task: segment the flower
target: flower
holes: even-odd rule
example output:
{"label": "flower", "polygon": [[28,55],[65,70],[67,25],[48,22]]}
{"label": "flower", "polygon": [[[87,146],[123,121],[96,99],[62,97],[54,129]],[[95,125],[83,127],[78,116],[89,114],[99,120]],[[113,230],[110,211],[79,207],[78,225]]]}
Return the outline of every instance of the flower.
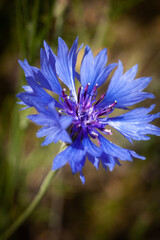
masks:
{"label": "flower", "polygon": [[[52,170],[60,168],[69,163],[73,173],[80,172],[81,181],[84,183],[85,179],[82,173],[83,168],[87,159],[98,169],[100,161],[105,169],[112,171],[116,164],[120,165],[119,159],[123,161],[127,160],[132,162],[132,158],[138,158],[143,160],[146,158],[139,155],[134,151],[122,148],[107,140],[107,136],[112,134],[110,126],[118,131],[131,142],[134,140],[150,140],[148,134],[160,136],[160,128],[149,123],[153,120],[160,117],[160,113],[154,114],[148,114],[154,109],[155,105],[153,105],[148,108],[141,107],[133,110],[127,108],[148,98],[154,98],[154,95],[143,91],[152,79],[149,77],[135,78],[138,68],[137,64],[123,74],[123,66],[121,61],[106,66],[107,60],[107,50],[103,49],[94,57],[90,48],[86,45],[80,69],[80,74],[74,69],[76,68],[77,56],[82,46],[78,50],[78,37],[74,42],[70,50],[68,48],[65,42],[59,37],[57,56],[53,53],[49,45],[44,41],[44,49],[41,49],[40,56],[40,69],[29,65],[27,60],[19,62],[25,73],[26,80],[28,85],[22,87],[25,91],[18,94],[17,96],[21,101],[19,103],[27,106],[24,108],[33,107],[37,110],[37,114],[29,115],[28,118],[42,127],[37,133],[37,137],[46,137],[42,145],[47,145],[53,142],[63,141],[67,144],[67,148],[56,156],[53,162]],[[102,94],[101,98],[97,98],[97,91],[99,87],[103,85],[111,72],[116,67],[117,67],[109,84],[108,90]],[[108,117],[116,108],[127,110],[127,112],[117,117]],[[75,87],[75,77],[81,85],[76,93]],[[59,96],[59,100],[54,99],[50,92],[52,92]],[[66,85],[66,88],[62,88],[61,84]]]}

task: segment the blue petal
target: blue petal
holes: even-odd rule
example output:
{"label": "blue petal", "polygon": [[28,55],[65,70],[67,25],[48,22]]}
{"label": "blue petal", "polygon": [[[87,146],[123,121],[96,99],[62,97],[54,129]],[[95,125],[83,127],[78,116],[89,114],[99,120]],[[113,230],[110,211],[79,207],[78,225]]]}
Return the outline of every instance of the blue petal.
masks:
{"label": "blue petal", "polygon": [[45,126],[50,124],[50,126],[53,122],[53,118],[51,118],[51,117],[44,114],[33,114],[35,115],[30,115],[26,117],[35,123],[39,125]]}
{"label": "blue petal", "polygon": [[[109,105],[112,102],[117,101],[117,104],[114,106],[117,108],[124,108],[128,106],[131,106],[144,100],[148,98],[153,99],[156,97],[151,93],[143,92],[134,92],[132,93],[128,93],[128,95],[122,95],[124,94],[120,95],[120,94],[118,95],[117,93],[117,97],[112,97],[108,102]],[[118,100],[115,100],[116,99]]]}
{"label": "blue petal", "polygon": [[25,91],[29,93],[33,93],[33,90],[30,86],[26,85],[21,87],[25,90]]}
{"label": "blue petal", "polygon": [[42,144],[42,146],[47,145],[54,141],[55,143],[59,141],[60,140],[64,142],[66,142],[70,144],[72,143],[72,140],[66,130],[72,122],[72,117],[68,116],[59,116],[55,108],[55,103],[54,101],[49,104],[48,105],[46,109],[44,106],[40,108],[40,112],[39,114],[31,115],[28,116],[29,119],[38,124],[43,126],[37,133],[37,137],[42,137],[47,136]]}
{"label": "blue petal", "polygon": [[[93,89],[96,83],[97,85],[98,83],[98,87],[101,86],[108,77],[110,73],[117,64],[113,64],[109,65],[106,67],[105,66],[107,62],[107,49],[104,49],[99,52],[95,58],[94,57],[92,52],[88,45],[87,47],[86,45],[85,51],[82,62],[81,67],[81,71],[80,80],[83,87],[86,87],[87,84],[90,83],[89,90]],[[77,74],[77,78],[79,79],[79,77]]]}
{"label": "blue petal", "polygon": [[104,83],[108,77],[111,72],[117,65],[118,64],[114,63],[112,64],[111,64],[107,66],[102,70],[101,71],[99,75],[96,80],[96,84],[98,84],[98,88],[99,87],[104,84]]}
{"label": "blue petal", "polygon": [[60,38],[58,40],[58,54],[57,52],[58,57],[56,61],[56,71],[58,76],[61,80],[61,81],[65,83],[71,91],[76,101],[77,97],[75,87],[75,68],[77,57],[78,38],[76,38],[75,42],[74,42],[70,51],[69,50],[65,42]]}
{"label": "blue petal", "polygon": [[121,61],[119,61],[117,70],[115,72],[109,84],[108,91],[107,89],[107,94],[111,94],[110,95],[118,91],[119,87],[120,83],[121,85],[121,80],[120,82],[123,72],[123,66]]}
{"label": "blue petal", "polygon": [[118,160],[118,158],[108,155],[103,152],[101,156],[101,159],[102,165],[105,169],[107,172],[107,166],[111,172],[112,171],[117,163],[119,166],[120,164]]}
{"label": "blue petal", "polygon": [[23,62],[19,60],[19,62],[25,73],[26,79],[27,82],[29,86],[27,87],[25,86],[23,87],[26,92],[24,92],[17,94],[17,97],[21,100],[27,105],[30,107],[36,106],[35,105],[35,103],[40,102],[38,103],[45,104],[45,105],[52,101],[53,99],[39,84],[36,78],[35,77],[35,72],[34,72],[32,67],[28,64],[27,60],[23,60],[25,61]]}
{"label": "blue petal", "polygon": [[73,117],[69,116],[65,116],[64,114],[64,116],[62,115],[59,120],[59,122],[63,129],[67,129],[70,125],[72,123]]}
{"label": "blue petal", "polygon": [[131,138],[134,140],[147,140],[151,139],[145,134],[148,134],[160,136],[160,128],[157,127],[149,123],[157,118],[160,118],[160,113],[152,114],[148,115],[148,113],[152,111],[155,106],[156,105],[152,105],[148,108],[138,108],[130,111],[124,114],[117,117],[111,118],[110,118],[105,122],[109,125],[113,127],[126,137],[128,140],[132,142]]}
{"label": "blue petal", "polygon": [[133,81],[136,76],[138,69],[138,64],[135,65],[131,68],[125,73],[124,73],[123,77],[124,81],[129,81],[127,80],[132,81]]}
{"label": "blue petal", "polygon": [[142,159],[140,160],[145,160],[146,158],[145,157],[138,154],[134,151],[130,150],[129,151],[132,157]]}
{"label": "blue petal", "polygon": [[39,111],[40,111],[41,107],[42,104],[46,105],[53,100],[52,98],[48,97],[44,98],[40,98],[40,96],[38,95],[25,93],[21,92],[23,93],[20,93],[16,95],[17,97],[18,98],[22,100],[27,106],[28,104],[28,107],[34,107]]}
{"label": "blue petal", "polygon": [[55,107],[55,101],[53,101],[48,104],[48,108],[46,113],[52,115],[50,116],[54,116],[53,117],[56,122],[60,122],[59,121],[60,118],[58,113]]}
{"label": "blue petal", "polygon": [[98,158],[99,156],[100,158],[101,153],[101,149],[94,144],[87,135],[84,134],[82,142],[83,145],[85,150],[86,150],[87,156],[90,162],[98,169],[99,165],[99,161],[100,162]]}
{"label": "blue petal", "polygon": [[98,72],[100,71],[100,69],[104,68],[107,63],[108,58],[107,55],[107,49],[105,48],[103,49],[96,55],[94,61],[95,59],[95,71]]}
{"label": "blue petal", "polygon": [[45,50],[41,49],[40,56],[41,54],[41,70],[35,67],[30,66],[25,58],[24,62],[23,62],[19,60],[19,63],[23,69],[26,77],[32,77],[34,81],[38,82],[42,88],[45,88],[51,90],[56,93],[61,95],[62,89],[56,75],[55,68],[55,59],[56,57],[53,53],[51,49],[48,44],[44,41],[44,44]]}
{"label": "blue petal", "polygon": [[145,157],[139,155],[134,151],[122,148],[110,142],[106,139],[103,136],[99,135],[99,139],[101,143],[101,146],[103,151],[101,157],[101,161],[103,166],[108,166],[110,169],[111,172],[114,167],[116,162],[119,166],[120,164],[118,160],[118,159],[123,160],[125,160],[132,161],[132,157],[134,158],[138,158],[142,160],[145,160]]}
{"label": "blue petal", "polygon": [[85,184],[85,178],[83,174],[82,173],[81,171],[80,173],[80,179],[83,184]]}
{"label": "blue petal", "polygon": [[45,80],[43,81],[48,82],[48,83],[50,87],[50,91],[51,90],[56,93],[60,95],[62,91],[61,85],[60,84],[57,78],[55,68],[55,63],[56,61],[55,56],[52,51],[50,47],[49,46],[46,42],[44,42],[45,50],[41,49],[40,55],[41,59],[41,73],[44,75],[40,75],[40,71],[39,74],[39,79],[40,79],[44,78]]}
{"label": "blue petal", "polygon": [[52,89],[47,78],[42,74],[41,70],[35,67],[32,67],[32,72],[33,70],[35,80],[39,83],[41,87],[49,90],[52,91]]}
{"label": "blue petal", "polygon": [[53,68],[55,68],[55,62],[56,56],[53,52],[51,48],[46,42],[44,39],[43,45],[44,43],[44,48],[48,59],[50,59],[51,63]]}
{"label": "blue petal", "polygon": [[87,135],[85,136],[83,136],[83,138],[82,143],[86,151],[86,152],[95,157],[99,157],[101,154],[101,149],[94,144]]}
{"label": "blue petal", "polygon": [[37,137],[42,137],[46,136],[46,137],[43,143],[42,142],[42,146],[45,146],[53,142],[53,140],[56,144],[60,139],[63,143],[64,142],[71,144],[72,142],[71,138],[70,137],[66,131],[67,130],[62,129],[61,126],[55,123],[55,125],[44,127],[43,127],[39,130],[37,132]]}
{"label": "blue petal", "polygon": [[19,63],[21,67],[24,71],[25,75],[25,77],[29,77],[32,76],[33,77],[34,76],[33,73],[32,69],[27,60],[25,58],[23,62],[20,60],[18,60]]}
{"label": "blue petal", "polygon": [[[21,87],[25,90],[26,93],[20,93],[16,95],[17,98],[22,99],[23,99],[23,96],[26,95],[27,92],[27,96],[30,95],[28,96],[33,95],[34,95],[33,90],[30,86],[26,85]],[[17,103],[17,104],[24,105],[26,105],[26,102],[22,101],[18,102]],[[20,110],[24,110],[30,107],[30,104],[28,105],[27,106],[20,109]],[[32,103],[31,105],[33,105]]]}
{"label": "blue petal", "polygon": [[[50,134],[46,136],[46,137],[43,143],[42,142],[42,146],[45,146],[53,142],[54,141],[56,143],[61,140],[63,142],[70,144],[72,143],[72,141],[70,137],[66,131],[61,129],[55,128],[49,128],[49,130],[53,130],[55,132],[50,132]],[[47,135],[47,132],[46,133]],[[38,134],[37,135],[38,137]]]}
{"label": "blue petal", "polygon": [[92,52],[90,48],[88,47],[90,46],[86,46],[85,49],[85,51],[83,59],[81,64],[80,75],[81,79],[81,83],[83,87],[87,87],[86,86],[89,82],[91,86],[90,87],[92,90],[93,86],[92,86],[93,84],[95,71],[94,73],[94,57]]}
{"label": "blue petal", "polygon": [[134,79],[137,71],[138,66],[136,65],[130,69],[123,75],[123,66],[121,62],[119,60],[119,64],[118,67],[113,76],[110,82],[106,95],[104,99],[99,105],[100,107],[111,104],[116,101],[117,101],[116,108],[125,108],[132,105],[142,101],[146,99],[147,98],[154,98],[154,95],[150,93],[142,92],[143,89],[147,87],[147,86],[151,80],[151,78],[147,77],[140,78],[138,79]]}
{"label": "blue petal", "polygon": [[79,136],[73,143],[73,144],[68,147],[62,152],[58,154],[55,158],[53,162],[52,170],[58,169],[59,168],[66,164],[67,162],[70,164],[73,174],[77,172],[81,172],[83,167],[85,163],[85,156],[86,152],[81,142]]}
{"label": "blue petal", "polygon": [[17,97],[18,98],[23,101],[25,105],[28,105],[28,107],[34,107],[38,110],[39,109],[40,111],[40,107],[42,103],[44,104],[48,104],[48,99],[43,99],[43,102],[42,99],[38,98],[40,97],[38,96],[33,95],[23,92],[21,93],[20,93],[16,95]]}
{"label": "blue petal", "polygon": [[[53,137],[57,135],[58,132],[59,134],[62,129],[58,126],[58,123],[57,126],[55,122],[55,124],[52,124],[52,126],[45,126],[38,130],[37,133],[37,137],[43,137],[49,135],[49,136],[53,136]],[[53,139],[52,141],[54,141]]]}
{"label": "blue petal", "polygon": [[27,78],[28,77],[32,77],[33,81],[37,81],[43,89],[44,88],[51,90],[51,88],[48,82],[42,74],[38,68],[34,67],[29,65],[28,61],[25,59],[23,63],[20,59],[19,62],[20,66],[21,66],[25,73],[25,77]]}
{"label": "blue petal", "polygon": [[124,160],[132,161],[131,155],[130,154],[128,150],[126,149],[124,149],[110,142],[101,135],[99,135],[99,139],[101,144],[102,150],[108,155],[119,158],[119,159]]}
{"label": "blue petal", "polygon": [[55,157],[53,161],[52,170],[55,170],[60,168],[64,166],[68,161],[68,160],[65,156],[66,152],[65,151],[69,148],[66,149],[60,153]]}
{"label": "blue petal", "polygon": [[87,153],[88,160],[92,163],[97,170],[99,169],[99,167],[100,159],[97,157],[90,155],[92,154]]}

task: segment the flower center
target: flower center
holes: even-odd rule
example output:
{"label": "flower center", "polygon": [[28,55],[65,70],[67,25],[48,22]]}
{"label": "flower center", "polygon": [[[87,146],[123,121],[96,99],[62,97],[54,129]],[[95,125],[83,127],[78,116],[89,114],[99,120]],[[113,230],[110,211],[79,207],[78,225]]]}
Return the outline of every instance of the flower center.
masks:
{"label": "flower center", "polygon": [[59,109],[60,114],[66,114],[72,116],[73,118],[71,133],[71,137],[72,136],[77,132],[81,132],[80,131],[89,133],[91,137],[95,138],[98,136],[97,131],[97,129],[102,131],[106,133],[107,134],[111,134],[111,130],[109,130],[105,129],[106,125],[106,122],[104,125],[103,121],[107,119],[108,114],[109,114],[114,110],[114,106],[116,103],[116,101],[110,105],[104,107],[100,107],[99,105],[103,99],[104,99],[106,94],[104,93],[96,102],[97,90],[97,85],[98,87],[97,83],[91,92],[88,89],[90,84],[88,83],[85,88],[81,87],[79,88],[77,102],[75,102],[72,98],[71,93],[68,97],[65,93],[66,89],[62,89],[62,95],[60,101],[64,109],[60,110]]}

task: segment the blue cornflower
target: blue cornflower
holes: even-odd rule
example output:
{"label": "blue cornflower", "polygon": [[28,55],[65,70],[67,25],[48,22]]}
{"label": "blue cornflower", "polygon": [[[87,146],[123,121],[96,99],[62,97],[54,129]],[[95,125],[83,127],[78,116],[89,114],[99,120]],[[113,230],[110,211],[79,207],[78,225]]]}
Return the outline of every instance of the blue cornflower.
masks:
{"label": "blue cornflower", "polygon": [[[122,148],[109,141],[103,136],[112,134],[110,126],[116,129],[126,138],[131,142],[134,140],[149,140],[148,134],[160,136],[160,128],[149,123],[153,120],[160,117],[160,113],[154,114],[149,114],[153,109],[155,104],[148,108],[137,108],[131,111],[127,108],[148,98],[154,98],[154,95],[143,91],[152,79],[149,77],[135,78],[138,66],[136,65],[123,74],[123,66],[120,60],[118,64],[114,63],[106,66],[107,60],[107,50],[103,49],[94,57],[90,48],[86,45],[81,65],[80,74],[75,70],[78,53],[82,46],[78,50],[78,37],[69,50],[65,42],[59,37],[57,56],[53,53],[49,45],[44,41],[44,49],[41,49],[40,57],[41,63],[40,69],[29,65],[26,59],[19,62],[24,71],[28,85],[23,87],[25,92],[20,93],[16,96],[21,100],[20,104],[26,105],[26,107],[33,107],[37,110],[37,114],[28,116],[28,118],[43,127],[37,132],[37,137],[46,137],[42,145],[47,145],[53,142],[63,141],[67,144],[67,148],[56,156],[53,162],[52,170],[60,168],[68,162],[73,173],[80,172],[81,181],[84,183],[85,179],[81,172],[86,162],[86,158],[98,169],[101,160],[102,166],[107,170],[107,166],[111,172],[116,164],[120,165],[119,159],[124,160],[132,161],[132,158],[138,158],[143,160],[146,158],[139,155],[134,151]],[[106,80],[111,72],[116,67],[117,67],[109,84],[108,90],[102,94],[101,98],[97,98],[97,90]],[[127,112],[119,116],[110,118],[109,116],[116,108],[128,110]],[[81,83],[77,93],[75,87],[75,77]],[[53,98],[52,92],[59,96],[58,101]],[[61,84],[66,86],[66,88],[62,88]]]}

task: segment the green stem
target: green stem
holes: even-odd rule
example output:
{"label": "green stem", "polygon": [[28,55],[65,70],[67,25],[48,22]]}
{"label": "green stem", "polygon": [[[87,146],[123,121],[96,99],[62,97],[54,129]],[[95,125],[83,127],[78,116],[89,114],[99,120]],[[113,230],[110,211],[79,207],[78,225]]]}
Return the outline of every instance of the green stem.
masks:
{"label": "green stem", "polygon": [[[30,216],[42,199],[49,187],[53,178],[55,177],[58,171],[59,170],[54,171],[50,171],[45,178],[42,183],[38,193],[37,194],[31,203],[28,207],[19,217],[0,237],[0,240],[6,240],[18,229],[20,225],[22,225],[25,220]],[[63,143],[60,148],[60,152],[64,149],[65,145]]]}

